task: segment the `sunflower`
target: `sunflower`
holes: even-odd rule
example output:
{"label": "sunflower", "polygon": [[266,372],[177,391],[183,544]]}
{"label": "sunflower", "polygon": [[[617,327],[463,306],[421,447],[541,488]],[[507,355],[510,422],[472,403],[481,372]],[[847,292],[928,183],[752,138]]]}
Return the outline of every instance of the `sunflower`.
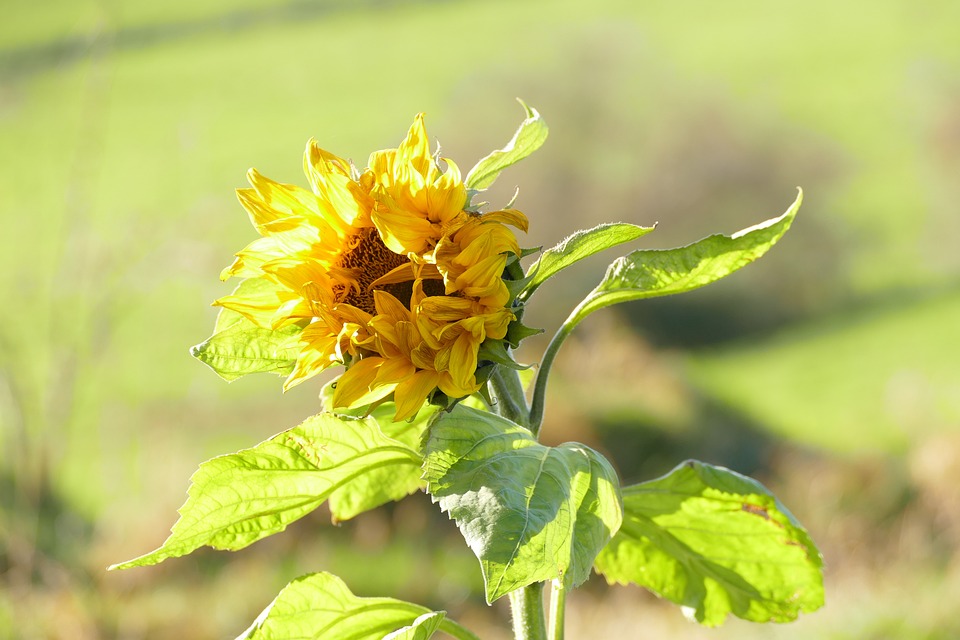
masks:
{"label": "sunflower", "polygon": [[527,231],[527,218],[513,208],[484,214],[470,210],[468,193],[456,164],[431,154],[421,113],[398,148],[371,153],[367,169],[360,172],[349,162],[308,141],[303,165],[311,190],[275,182],[252,169],[247,173],[251,188],[238,189],[238,197],[261,237],[244,248],[220,276],[262,279],[256,295],[230,295],[213,303],[240,313],[261,327],[275,330],[294,324],[300,326],[297,363],[284,384],[285,390],[336,364],[346,366],[333,395],[333,406],[351,408],[393,399],[396,405],[396,421],[412,417],[437,390],[453,399],[477,393],[481,385],[477,378],[480,346],[487,340],[502,340],[515,317],[510,292],[503,278],[507,264],[521,254],[513,228]]}

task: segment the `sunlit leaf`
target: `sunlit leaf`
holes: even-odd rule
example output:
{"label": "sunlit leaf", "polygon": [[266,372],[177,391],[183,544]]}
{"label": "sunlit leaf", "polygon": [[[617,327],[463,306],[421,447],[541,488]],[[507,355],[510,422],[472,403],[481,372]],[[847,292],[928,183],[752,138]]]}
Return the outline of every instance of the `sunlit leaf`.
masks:
{"label": "sunlit leaf", "polygon": [[237,640],[345,639],[356,640],[379,640],[387,638],[429,638],[430,632],[425,635],[404,635],[406,629],[435,629],[445,622],[443,612],[433,612],[422,606],[390,598],[363,598],[355,596],[339,578],[329,573],[316,573],[300,577],[286,586],[250,627]]}
{"label": "sunlit leaf", "polygon": [[298,350],[297,337],[301,330],[299,326],[293,325],[277,330],[271,330],[260,327],[242,317],[228,328],[215,334],[202,343],[191,348],[191,354],[210,367],[225,380],[232,381],[248,374],[266,372],[281,375],[288,375],[293,369],[297,358]]}
{"label": "sunlit leaf", "polygon": [[520,295],[521,299],[528,299],[541,284],[560,271],[587,257],[613,247],[639,238],[654,230],[653,227],[643,227],[626,223],[605,223],[591,229],[578,231],[544,253],[527,271],[527,277],[531,279]]}
{"label": "sunlit leaf", "polygon": [[[287,525],[312,511],[329,498],[333,501],[338,490],[349,487],[350,496],[340,497],[335,518],[344,519],[358,512],[358,504],[368,508],[406,496],[421,486],[419,475],[421,456],[415,448],[384,435],[376,421],[320,414],[252,448],[215,458],[202,464],[193,476],[186,503],[180,508],[180,518],[161,547],[150,553],[111,568],[123,568],[156,564],[168,558],[185,555],[204,545],[225,550],[239,550],[260,539],[284,530]],[[390,473],[376,475],[381,482],[374,487],[362,481],[363,476],[389,469]],[[363,501],[356,497],[362,486],[371,492]]]}
{"label": "sunlit leaf", "polygon": [[[297,325],[292,325],[276,330],[267,329],[259,326],[240,313],[231,309],[223,308],[218,315],[213,335],[202,343],[191,348],[190,353],[211,368],[225,380],[232,381],[248,374],[265,372],[286,375],[293,371],[299,350],[296,338],[303,328]],[[252,278],[243,281],[231,295],[253,300],[262,297],[275,300],[275,286],[261,279]]]}
{"label": "sunlit leaf", "polygon": [[[335,520],[347,520],[390,501],[397,500],[425,486],[419,469],[405,464],[401,469],[392,464],[368,469],[364,473],[345,483],[330,495],[328,505]],[[377,421],[383,434],[407,446],[410,450],[419,452],[423,433],[429,420],[437,411],[437,407],[426,405],[413,420],[394,422],[395,405],[391,402],[378,406],[369,417]]]}
{"label": "sunlit leaf", "polygon": [[445,617],[445,612],[430,612],[419,617],[410,625],[384,636],[383,640],[429,640],[440,627]]}
{"label": "sunlit leaf", "polygon": [[479,161],[469,172],[465,180],[465,184],[468,189],[478,190],[488,188],[496,179],[502,170],[527,157],[539,148],[547,138],[548,128],[537,110],[520,101],[526,112],[526,117],[511,140],[504,148],[495,151]]}
{"label": "sunlit leaf", "polygon": [[580,303],[567,322],[575,324],[594,311],[618,303],[691,291],[720,279],[747,265],[767,252],[788,230],[802,201],[802,191],[784,214],[729,236],[714,235],[682,248],[666,250],[638,250],[616,260],[609,267],[601,283]]}
{"label": "sunlit leaf", "polygon": [[822,558],[801,524],[760,483],[732,471],[690,460],[659,479],[623,489],[624,519],[621,529],[596,559],[596,568],[610,582],[638,584],[690,610],[695,619],[708,626],[720,625],[729,614],[756,622],[785,622],[795,619],[801,611],[812,611],[823,605]]}
{"label": "sunlit leaf", "polygon": [[622,515],[618,481],[614,470],[602,456],[582,444],[570,443],[551,448],[538,443],[528,430],[494,414],[459,406],[450,413],[440,415],[430,427],[425,445],[424,476],[433,499],[455,520],[466,541],[480,561],[489,602],[528,584],[559,578],[569,585],[577,586],[589,576],[594,559],[620,525]]}
{"label": "sunlit leaf", "polygon": [[[279,300],[279,292],[283,290],[279,285],[262,278],[246,278],[239,283],[227,298],[243,299],[251,309],[256,308],[269,308],[277,305]],[[246,316],[231,308],[221,307],[215,323],[214,334],[226,329]]]}

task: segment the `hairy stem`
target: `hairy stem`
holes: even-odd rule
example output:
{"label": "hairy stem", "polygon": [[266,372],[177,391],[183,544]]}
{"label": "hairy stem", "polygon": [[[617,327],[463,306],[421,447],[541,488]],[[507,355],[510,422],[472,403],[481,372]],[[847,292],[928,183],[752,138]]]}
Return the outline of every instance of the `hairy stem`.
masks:
{"label": "hairy stem", "polygon": [[[515,640],[546,640],[546,625],[543,609],[543,583],[535,583],[509,594],[512,616]],[[491,393],[496,402],[493,408],[496,413],[523,426],[528,426],[530,414],[522,384],[516,371],[498,366],[489,381]]]}
{"label": "hairy stem", "polygon": [[547,636],[543,608],[543,583],[535,583],[509,594],[512,613],[514,637],[517,640],[546,640]]}
{"label": "hairy stem", "polygon": [[522,426],[528,426],[530,422],[530,415],[524,390],[517,371],[499,365],[495,370],[489,381],[491,393],[496,403],[494,409],[496,413]]}
{"label": "hairy stem", "polygon": [[564,636],[565,600],[566,590],[562,584],[555,580],[551,584],[551,594],[549,616],[549,631],[548,640],[563,640]]}

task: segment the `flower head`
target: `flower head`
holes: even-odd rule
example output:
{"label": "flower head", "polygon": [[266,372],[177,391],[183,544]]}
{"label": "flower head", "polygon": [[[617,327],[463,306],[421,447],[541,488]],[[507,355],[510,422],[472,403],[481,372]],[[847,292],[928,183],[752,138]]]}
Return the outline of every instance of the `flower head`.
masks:
{"label": "flower head", "polygon": [[219,299],[215,304],[239,312],[263,328],[276,329],[294,324],[301,326],[297,361],[283,388],[289,388],[336,364],[346,365],[333,397],[334,406],[355,407],[394,398],[397,420],[414,416],[435,389],[454,399],[478,392],[479,347],[487,340],[504,340],[509,324],[515,320],[510,292],[502,277],[509,262],[521,253],[512,227],[527,231],[527,218],[513,209],[481,214],[468,210],[468,193],[455,163],[431,155],[422,115],[418,115],[399,147],[372,153],[365,171],[309,141],[304,158],[304,168],[311,190],[275,182],[252,170],[247,174],[251,187],[238,190],[238,196],[261,237],[249,244],[221,275],[263,279],[256,295],[232,295]]}

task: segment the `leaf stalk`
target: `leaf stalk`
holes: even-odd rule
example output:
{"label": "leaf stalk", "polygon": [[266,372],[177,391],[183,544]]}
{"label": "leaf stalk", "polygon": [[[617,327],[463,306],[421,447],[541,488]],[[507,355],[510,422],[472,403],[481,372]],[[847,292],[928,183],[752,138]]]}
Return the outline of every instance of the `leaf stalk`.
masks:
{"label": "leaf stalk", "polygon": [[582,318],[579,314],[584,303],[581,303],[560,327],[552,338],[545,351],[536,377],[529,419],[529,427],[535,436],[538,434],[543,421],[545,405],[547,383],[552,366],[561,346]]}

